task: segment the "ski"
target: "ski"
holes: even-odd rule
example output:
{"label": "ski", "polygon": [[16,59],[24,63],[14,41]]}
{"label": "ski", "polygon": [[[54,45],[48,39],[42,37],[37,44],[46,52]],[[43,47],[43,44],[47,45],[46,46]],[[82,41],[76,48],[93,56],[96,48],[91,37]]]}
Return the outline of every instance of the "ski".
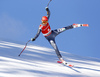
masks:
{"label": "ski", "polygon": [[[73,67],[75,66],[67,63],[65,64],[63,65],[65,65],[69,67]],[[62,62],[61,61],[57,61],[57,63],[63,64]]]}

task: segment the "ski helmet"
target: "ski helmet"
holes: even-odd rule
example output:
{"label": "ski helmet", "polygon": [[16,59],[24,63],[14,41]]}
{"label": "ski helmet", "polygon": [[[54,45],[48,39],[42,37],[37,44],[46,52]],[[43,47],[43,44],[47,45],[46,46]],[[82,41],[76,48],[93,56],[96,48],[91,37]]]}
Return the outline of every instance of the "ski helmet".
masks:
{"label": "ski helmet", "polygon": [[48,21],[48,18],[45,16],[43,16],[41,20],[42,21]]}

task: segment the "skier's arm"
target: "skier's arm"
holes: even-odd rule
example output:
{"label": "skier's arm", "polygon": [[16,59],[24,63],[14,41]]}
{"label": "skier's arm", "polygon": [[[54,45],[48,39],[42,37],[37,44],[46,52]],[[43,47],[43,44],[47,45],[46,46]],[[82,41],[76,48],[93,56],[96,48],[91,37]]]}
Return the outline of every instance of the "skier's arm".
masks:
{"label": "skier's arm", "polygon": [[50,14],[50,11],[48,7],[45,8],[47,12],[47,17],[49,21]]}
{"label": "skier's arm", "polygon": [[37,33],[34,38],[31,38],[31,41],[35,41],[40,34],[41,33],[41,29],[39,28]]}

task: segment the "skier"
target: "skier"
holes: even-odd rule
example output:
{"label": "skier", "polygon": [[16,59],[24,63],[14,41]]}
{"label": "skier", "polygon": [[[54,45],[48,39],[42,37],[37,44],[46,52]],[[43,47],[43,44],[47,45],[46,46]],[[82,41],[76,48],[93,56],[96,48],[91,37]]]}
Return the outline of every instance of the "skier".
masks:
{"label": "skier", "polygon": [[50,17],[50,11],[48,7],[45,8],[47,12],[47,16],[43,16],[41,20],[42,22],[39,27],[38,31],[35,37],[30,39],[32,40],[30,41],[35,41],[36,40],[40,33],[41,32],[42,32],[44,36],[49,42],[54,49],[58,57],[61,62],[61,63],[66,64],[67,64],[62,57],[57,46],[55,41],[55,37],[59,34],[69,29],[72,29],[78,27],[84,26],[88,26],[88,24],[75,24],[61,28],[55,30],[51,30],[50,26],[48,22],[48,21]]}

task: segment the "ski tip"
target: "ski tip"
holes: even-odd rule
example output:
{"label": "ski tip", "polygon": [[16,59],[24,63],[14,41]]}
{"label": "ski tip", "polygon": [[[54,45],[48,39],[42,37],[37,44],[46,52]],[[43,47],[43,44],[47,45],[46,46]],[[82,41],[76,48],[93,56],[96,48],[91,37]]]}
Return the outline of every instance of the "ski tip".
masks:
{"label": "ski tip", "polygon": [[69,64],[68,66],[70,67],[74,67],[74,65]]}
{"label": "ski tip", "polygon": [[82,24],[82,26],[89,27],[89,24]]}

